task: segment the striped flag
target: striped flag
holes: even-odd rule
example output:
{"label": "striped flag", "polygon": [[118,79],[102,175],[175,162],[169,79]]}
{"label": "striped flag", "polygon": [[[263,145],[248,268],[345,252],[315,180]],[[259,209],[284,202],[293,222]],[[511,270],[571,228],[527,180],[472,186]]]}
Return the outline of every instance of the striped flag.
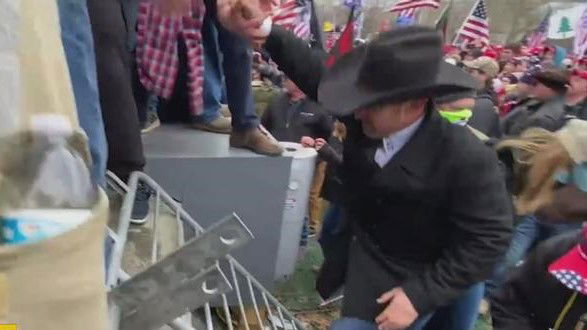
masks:
{"label": "striped flag", "polygon": [[533,48],[543,45],[547,38],[551,13],[553,12],[549,11],[538,27],[527,37],[527,43],[528,47]]}
{"label": "striped flag", "polygon": [[354,36],[355,32],[354,30],[355,26],[355,9],[354,6],[351,10],[347,23],[343,31],[338,39],[332,48],[330,49],[328,57],[326,59],[325,65],[329,68],[333,66],[337,60],[345,54],[349,52],[353,49]]}
{"label": "striped flag", "polygon": [[489,44],[489,40],[490,36],[489,32],[489,24],[486,6],[484,0],[478,0],[472,11],[463,24],[457,34],[456,40],[459,41],[466,40],[471,41],[476,39],[480,39],[487,45]]}
{"label": "striped flag", "polygon": [[273,17],[273,23],[282,26],[286,29],[291,31],[298,37],[304,39],[311,39],[311,22],[310,24],[311,16],[311,2],[308,0],[288,0],[280,5]]}
{"label": "striped flag", "polygon": [[389,12],[399,12],[398,21],[400,17],[403,19],[410,18],[415,18],[417,9],[425,7],[437,9],[440,7],[440,0],[400,0],[392,6],[389,10]]}
{"label": "striped flag", "polygon": [[586,55],[587,49],[587,7],[583,13],[577,24],[575,31],[574,52],[577,55],[581,57]]}

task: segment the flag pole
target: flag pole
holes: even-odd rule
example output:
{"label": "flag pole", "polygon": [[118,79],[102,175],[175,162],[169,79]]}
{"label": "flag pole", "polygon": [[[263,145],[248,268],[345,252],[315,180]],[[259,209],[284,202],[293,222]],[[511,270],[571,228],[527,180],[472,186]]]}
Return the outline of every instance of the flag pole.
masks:
{"label": "flag pole", "polygon": [[440,24],[441,24],[445,25],[442,27],[443,43],[446,44],[448,39],[448,28],[450,13],[451,8],[452,10],[453,0],[449,0],[449,1],[445,8],[444,7],[441,13],[441,14],[434,24],[436,30],[439,30]]}
{"label": "flag pole", "polygon": [[482,0],[477,0],[474,4],[469,13],[465,18],[465,19],[461,25],[454,38],[453,39],[453,43],[452,43],[454,46],[457,38],[461,33],[460,33],[462,30],[468,18],[472,15],[479,4],[479,2]]}
{"label": "flag pole", "polygon": [[434,22],[434,26],[437,26],[444,17],[445,13],[449,10],[452,4],[452,0],[449,0],[449,2],[447,6],[443,9],[438,19]]}

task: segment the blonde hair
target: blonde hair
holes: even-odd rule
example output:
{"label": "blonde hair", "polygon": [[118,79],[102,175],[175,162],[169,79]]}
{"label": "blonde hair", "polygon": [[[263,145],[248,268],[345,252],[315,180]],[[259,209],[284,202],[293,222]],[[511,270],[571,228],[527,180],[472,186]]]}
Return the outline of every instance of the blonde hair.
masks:
{"label": "blonde hair", "polygon": [[512,149],[517,171],[520,175],[516,179],[522,179],[524,182],[520,193],[515,200],[515,204],[518,214],[529,214],[551,203],[553,199],[553,194],[555,183],[555,177],[556,173],[562,170],[567,170],[573,165],[573,161],[567,150],[554,133],[538,128],[533,128],[526,131],[517,139],[511,139],[505,140],[497,145],[498,150],[506,148]]}
{"label": "blonde hair", "polygon": [[341,141],[345,141],[344,140],[346,137],[347,133],[347,129],[345,125],[341,122],[339,120],[335,120],[334,125],[333,136],[337,138]]}

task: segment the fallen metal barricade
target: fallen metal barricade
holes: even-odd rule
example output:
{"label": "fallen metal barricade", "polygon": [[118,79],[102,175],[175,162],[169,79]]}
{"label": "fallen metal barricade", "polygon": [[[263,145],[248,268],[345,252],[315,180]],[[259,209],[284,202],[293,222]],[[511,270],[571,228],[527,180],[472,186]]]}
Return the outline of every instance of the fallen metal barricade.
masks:
{"label": "fallen metal barricade", "polygon": [[[189,330],[198,329],[280,329],[289,330],[304,329],[303,325],[244,268],[228,252],[240,247],[253,238],[247,228],[235,214],[226,217],[206,230],[200,225],[150,177],[140,172],[134,172],[130,179],[128,187],[111,173],[107,176],[110,190],[124,196],[118,223],[109,230],[109,238],[112,242],[111,257],[107,264],[107,282],[112,330],[158,329],[159,323],[165,323],[173,329]],[[154,207],[153,218],[153,241],[151,247],[151,267],[132,277],[122,270],[122,260],[130,225],[130,216],[139,183],[151,189]],[[170,211],[178,224],[179,232],[178,250],[164,257],[159,255],[157,242],[158,222],[163,208]]]}

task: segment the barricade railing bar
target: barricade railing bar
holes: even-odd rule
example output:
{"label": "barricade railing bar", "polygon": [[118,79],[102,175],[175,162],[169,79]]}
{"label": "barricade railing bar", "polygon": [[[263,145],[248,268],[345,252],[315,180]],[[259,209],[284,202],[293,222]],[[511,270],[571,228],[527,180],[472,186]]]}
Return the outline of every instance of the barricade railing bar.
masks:
{"label": "barricade railing bar", "polygon": [[[211,253],[203,268],[210,267],[210,263],[217,262],[218,270],[227,280],[231,290],[210,296],[200,309],[201,313],[189,313],[166,322],[169,327],[176,330],[213,329],[254,329],[293,330],[304,329],[304,325],[290,312],[256,279],[234,258],[229,254],[220,255]],[[181,247],[193,241],[207,237],[207,231],[220,230],[216,240],[210,238],[210,242],[223,242],[216,246],[210,245],[215,252],[220,246],[229,247],[235,244],[244,228],[248,231],[236,214],[223,219],[221,223],[232,216],[233,220],[223,231],[214,226],[205,229],[176,201],[156,182],[145,173],[135,172],[131,176],[127,185],[110,172],[107,177],[108,189],[123,196],[123,200],[118,223],[109,230],[109,235],[113,243],[111,256],[107,263],[106,285],[111,290],[133,278],[123,270],[122,259],[127,240],[132,209],[137,190],[141,185],[151,191],[151,202],[154,206],[152,215],[153,227],[153,239],[151,246],[151,263],[155,264],[161,260],[160,248],[157,243],[159,231],[161,212],[170,212],[177,223],[179,232],[177,245]],[[112,330],[120,329],[120,309],[110,302]],[[244,240],[235,247],[237,249],[245,243]]]}

